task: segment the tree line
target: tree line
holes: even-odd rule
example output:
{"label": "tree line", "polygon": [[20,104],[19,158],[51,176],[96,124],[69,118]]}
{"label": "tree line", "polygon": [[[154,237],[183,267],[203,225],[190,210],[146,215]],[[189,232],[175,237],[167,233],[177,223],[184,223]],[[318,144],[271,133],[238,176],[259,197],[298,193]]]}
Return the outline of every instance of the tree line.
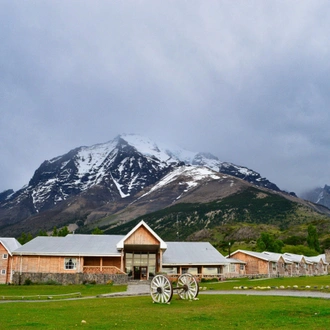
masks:
{"label": "tree line", "polygon": [[[24,245],[25,244],[30,241],[34,238],[38,236],[45,236],[64,237],[68,235],[68,234],[72,234],[71,230],[70,232],[67,226],[65,226],[59,229],[55,226],[52,232],[48,233],[44,230],[39,230],[35,236],[34,237],[31,233],[27,233],[23,232],[20,237],[17,238],[20,244]],[[93,229],[92,234],[95,235],[99,235],[103,234],[103,231],[97,227]]]}

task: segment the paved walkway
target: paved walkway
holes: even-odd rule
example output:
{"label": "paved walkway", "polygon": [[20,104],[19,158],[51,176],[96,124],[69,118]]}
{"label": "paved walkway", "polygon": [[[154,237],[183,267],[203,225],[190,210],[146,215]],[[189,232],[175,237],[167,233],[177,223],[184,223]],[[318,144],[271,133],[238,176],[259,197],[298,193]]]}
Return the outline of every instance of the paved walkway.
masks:
{"label": "paved walkway", "polygon": [[278,296],[301,297],[310,297],[330,299],[330,293],[321,292],[317,291],[298,291],[290,290],[269,290],[265,291],[255,290],[235,290],[225,291],[210,290],[206,291],[200,291],[199,295],[200,294],[204,294],[209,295],[215,294],[224,295],[228,294],[235,295],[243,295],[250,296],[248,295],[267,296]]}
{"label": "paved walkway", "polygon": [[[261,291],[259,290],[231,290],[227,291],[223,290],[203,290],[198,293],[201,295],[243,295],[247,296],[251,295],[258,296],[279,296],[302,297],[310,297],[319,298],[330,299],[330,293],[315,291],[274,290]],[[129,282],[127,287],[127,291],[123,292],[119,292],[99,295],[96,297],[118,297],[141,296],[146,296],[150,295],[150,281],[135,281],[133,282]],[[0,301],[0,303],[17,302],[44,302],[48,300],[37,301],[33,301],[15,300],[13,301]],[[66,300],[76,300],[97,298],[94,296],[90,297],[72,298]]]}
{"label": "paved walkway", "polygon": [[[205,295],[241,295],[274,296],[279,296],[302,297],[312,297],[319,298],[330,299],[330,293],[328,293],[317,291],[281,290],[267,290],[265,291],[257,290],[207,290],[203,291],[201,290],[198,294]],[[127,291],[123,292],[113,293],[108,294],[100,295],[100,297],[116,297],[150,295],[150,281],[135,281],[128,283]]]}
{"label": "paved walkway", "polygon": [[129,296],[148,295],[150,294],[150,281],[131,281],[133,282],[129,282],[127,287],[127,291],[123,292],[119,292],[107,294],[100,295],[99,297],[112,297]]}

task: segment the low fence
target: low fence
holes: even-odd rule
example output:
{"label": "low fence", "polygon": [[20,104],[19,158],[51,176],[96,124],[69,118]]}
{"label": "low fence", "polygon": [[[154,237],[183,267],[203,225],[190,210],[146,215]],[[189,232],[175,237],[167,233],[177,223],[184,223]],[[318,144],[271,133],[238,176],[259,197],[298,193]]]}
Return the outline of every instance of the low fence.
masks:
{"label": "low fence", "polygon": [[66,285],[71,284],[83,284],[87,283],[106,284],[110,283],[117,284],[127,284],[128,280],[127,274],[101,274],[79,273],[32,273],[28,272],[19,274],[18,272],[14,272],[12,279],[12,283],[18,285],[29,283],[57,283]]}
{"label": "low fence", "polygon": [[103,267],[97,266],[83,266],[83,273],[92,274],[125,274],[125,273],[121,271],[118,267],[114,266],[101,266]]}

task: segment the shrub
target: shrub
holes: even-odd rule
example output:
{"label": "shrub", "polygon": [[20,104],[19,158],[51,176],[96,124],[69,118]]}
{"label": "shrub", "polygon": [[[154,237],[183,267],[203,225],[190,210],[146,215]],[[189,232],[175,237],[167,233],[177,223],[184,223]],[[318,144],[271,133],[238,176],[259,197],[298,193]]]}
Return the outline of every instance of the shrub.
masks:
{"label": "shrub", "polygon": [[217,278],[203,278],[202,277],[201,282],[205,283],[210,282],[216,282],[220,280]]}
{"label": "shrub", "polygon": [[33,284],[33,283],[30,278],[28,278],[24,281],[24,285],[29,285]]}
{"label": "shrub", "polygon": [[62,285],[54,280],[48,280],[43,284],[48,285]]}

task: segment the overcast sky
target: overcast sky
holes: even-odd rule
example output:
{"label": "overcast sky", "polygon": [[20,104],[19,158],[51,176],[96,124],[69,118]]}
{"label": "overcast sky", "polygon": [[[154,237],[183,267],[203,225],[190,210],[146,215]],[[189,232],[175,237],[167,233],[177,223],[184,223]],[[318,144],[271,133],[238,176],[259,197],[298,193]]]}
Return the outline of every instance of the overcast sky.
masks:
{"label": "overcast sky", "polygon": [[76,147],[109,141],[121,133],[137,133],[159,141],[175,144],[192,151],[209,151],[222,160],[249,167],[276,184],[282,189],[299,193],[306,189],[329,184],[330,152],[330,2],[313,0],[286,1],[262,0],[258,1],[164,0],[139,1],[57,0],[0,0],[0,155],[0,191],[11,188],[16,190],[28,183],[35,171],[43,161],[63,154]]}

